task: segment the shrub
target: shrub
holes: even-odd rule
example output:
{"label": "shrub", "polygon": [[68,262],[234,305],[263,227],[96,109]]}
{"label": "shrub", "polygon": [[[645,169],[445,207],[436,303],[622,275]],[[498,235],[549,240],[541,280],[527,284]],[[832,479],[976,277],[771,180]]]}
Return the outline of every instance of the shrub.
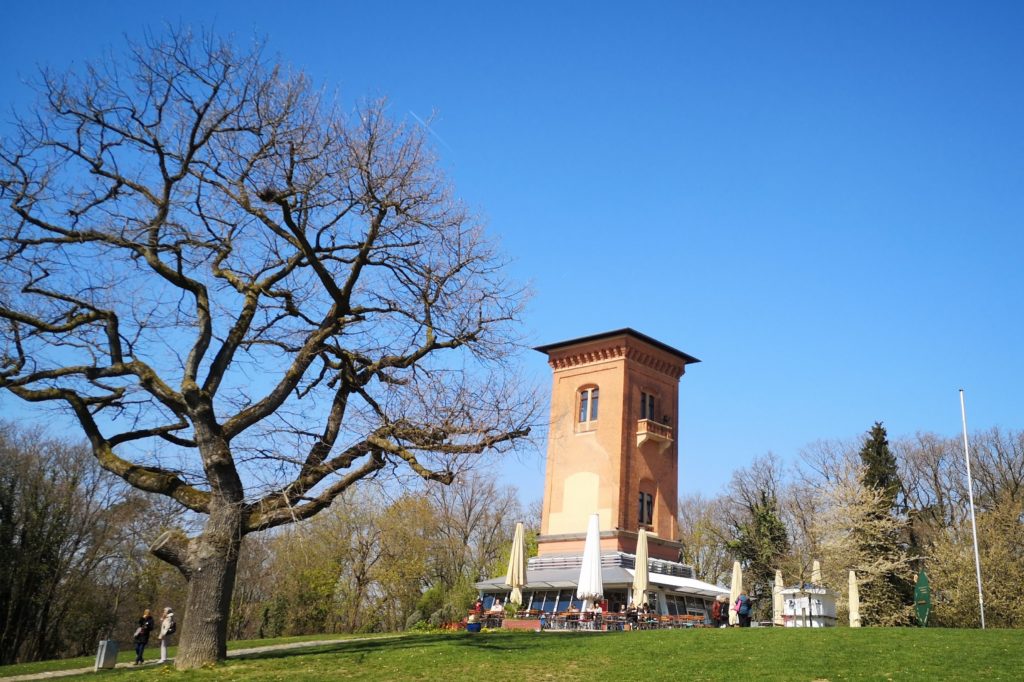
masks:
{"label": "shrub", "polygon": [[426,623],[423,613],[417,609],[410,614],[405,623],[405,630],[414,630],[422,623]]}

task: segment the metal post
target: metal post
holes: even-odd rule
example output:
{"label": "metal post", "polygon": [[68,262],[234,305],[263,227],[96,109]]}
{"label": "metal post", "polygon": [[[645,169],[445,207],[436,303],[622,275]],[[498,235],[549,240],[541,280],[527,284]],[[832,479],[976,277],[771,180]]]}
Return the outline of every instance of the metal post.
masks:
{"label": "metal post", "polygon": [[962,416],[963,436],[969,497],[969,503],[973,542],[981,623],[981,628],[985,630],[985,620],[980,561],[973,498],[973,490],[970,463],[967,427],[963,389],[959,389]]}

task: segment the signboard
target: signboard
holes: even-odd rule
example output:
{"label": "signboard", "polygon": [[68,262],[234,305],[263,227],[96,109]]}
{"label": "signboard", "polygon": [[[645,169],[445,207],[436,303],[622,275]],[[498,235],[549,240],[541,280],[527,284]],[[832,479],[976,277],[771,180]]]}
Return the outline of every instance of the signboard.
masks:
{"label": "signboard", "polygon": [[931,597],[929,581],[925,572],[922,568],[919,573],[914,593],[915,610],[919,624],[922,628],[926,626],[931,607]]}

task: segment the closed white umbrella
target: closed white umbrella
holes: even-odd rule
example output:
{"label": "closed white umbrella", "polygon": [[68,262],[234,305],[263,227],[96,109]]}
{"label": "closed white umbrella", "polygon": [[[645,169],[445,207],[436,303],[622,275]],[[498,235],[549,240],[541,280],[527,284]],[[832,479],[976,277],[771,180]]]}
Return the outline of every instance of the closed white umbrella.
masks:
{"label": "closed white umbrella", "polygon": [[773,624],[777,626],[783,626],[784,622],[783,614],[784,610],[784,599],[782,593],[784,586],[781,570],[776,570],[773,592]]}
{"label": "closed white umbrella", "polygon": [[599,514],[591,514],[589,521],[582,561],[580,576],[576,596],[584,601],[584,610],[590,607],[590,603],[600,600],[603,596],[603,584],[601,568]]}
{"label": "closed white umbrella", "polygon": [[524,526],[522,522],[517,522],[511,549],[508,571],[506,575],[505,584],[512,588],[508,601],[517,604],[522,604],[522,594],[521,589],[525,583],[525,537]]}
{"label": "closed white umbrella", "polygon": [[814,560],[812,564],[811,583],[816,586],[821,585],[822,581],[821,568],[819,560]]}
{"label": "closed white umbrella", "polygon": [[861,621],[859,609],[859,588],[855,572],[852,569],[849,573],[849,586],[848,584],[849,594],[848,598],[849,606],[849,619],[850,627],[861,627]]}
{"label": "closed white umbrella", "polygon": [[649,584],[648,561],[649,556],[647,534],[645,530],[641,529],[638,536],[636,551],[635,565],[633,585],[633,601],[637,606],[641,605],[647,601],[646,593]]}
{"label": "closed white umbrella", "polygon": [[729,625],[738,625],[739,621],[738,614],[733,608],[736,602],[743,590],[742,583],[742,573],[739,561],[735,561],[733,566],[732,579],[730,590],[730,599],[728,615],[729,615]]}

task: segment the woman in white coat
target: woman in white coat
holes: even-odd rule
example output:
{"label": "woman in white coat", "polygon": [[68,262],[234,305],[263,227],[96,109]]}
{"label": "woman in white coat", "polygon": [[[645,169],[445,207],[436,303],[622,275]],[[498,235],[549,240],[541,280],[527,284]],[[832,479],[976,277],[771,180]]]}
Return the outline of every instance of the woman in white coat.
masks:
{"label": "woman in white coat", "polygon": [[169,606],[164,609],[159,632],[160,648],[160,656],[159,663],[163,663],[167,661],[167,648],[170,637],[176,630],[176,623],[173,611]]}

